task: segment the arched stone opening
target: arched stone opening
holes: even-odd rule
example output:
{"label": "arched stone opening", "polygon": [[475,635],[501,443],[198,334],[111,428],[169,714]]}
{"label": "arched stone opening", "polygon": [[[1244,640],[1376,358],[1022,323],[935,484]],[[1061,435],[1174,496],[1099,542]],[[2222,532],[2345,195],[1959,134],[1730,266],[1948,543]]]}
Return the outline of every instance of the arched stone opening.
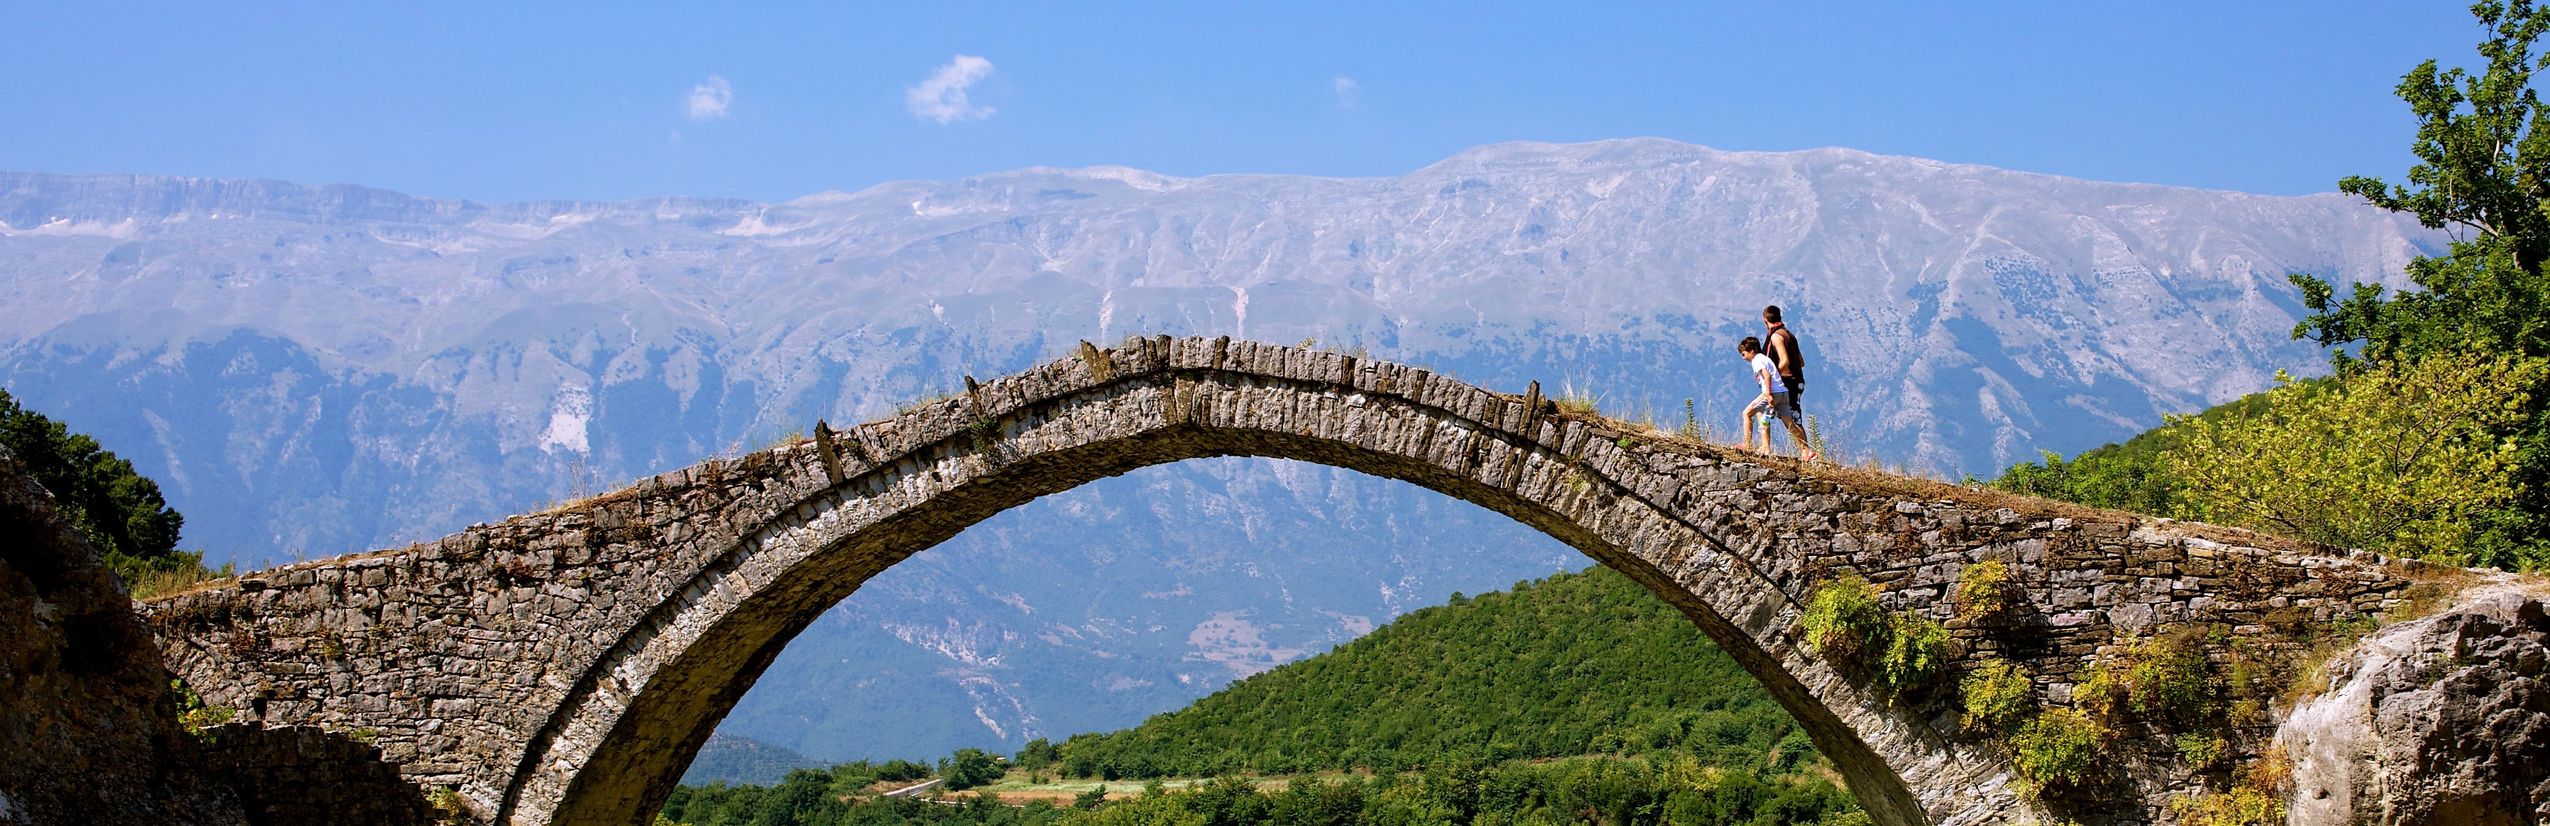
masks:
{"label": "arched stone opening", "polygon": [[[1783,639],[1800,606],[1776,575],[1795,582],[1795,569],[1768,575],[1748,553],[1772,550],[1780,540],[1736,511],[1698,521],[1649,499],[1653,491],[1605,471],[1608,442],[1567,449],[1566,424],[1534,411],[1504,426],[1399,395],[1208,366],[1007,405],[986,404],[977,418],[906,461],[880,464],[843,479],[744,538],[678,590],[685,595],[644,620],[604,659],[552,727],[533,742],[507,795],[507,814],[515,822],[628,823],[657,807],[715,724],[796,632],[878,572],[991,516],[1039,497],[1149,465],[1213,456],[1261,456],[1308,461],[1414,483],[1510,516],[1631,577],[1678,609],[1764,682],[1842,769],[1867,808],[1885,823],[1929,822],[1929,812],[1893,764],[1911,761],[1926,778],[1958,778],[1957,786],[1999,790],[1999,783],[1973,783],[1998,769],[1861,692]],[[1747,535],[1741,552],[1712,534],[1730,529]],[[2007,809],[2012,800],[1971,799],[1968,809]],[[1519,431],[1537,424],[1556,439],[1525,439]],[[1871,739],[1899,753],[1881,755]]]}

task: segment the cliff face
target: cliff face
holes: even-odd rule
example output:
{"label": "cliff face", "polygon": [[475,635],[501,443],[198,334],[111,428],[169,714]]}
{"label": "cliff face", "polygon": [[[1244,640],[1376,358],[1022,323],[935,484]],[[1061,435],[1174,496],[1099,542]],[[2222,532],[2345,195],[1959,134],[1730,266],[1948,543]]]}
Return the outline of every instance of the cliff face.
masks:
{"label": "cliff face", "polygon": [[15,457],[0,447],[0,826],[314,826],[352,822],[404,826],[432,821],[423,791],[406,783],[370,744],[310,727],[219,726],[199,740],[180,728],[169,672],[130,602],[90,545],[55,509],[53,497],[25,473]]}
{"label": "cliff face", "polygon": [[2326,667],[2332,689],[2296,708],[2277,738],[2294,762],[2296,786],[2291,822],[2318,824],[2451,824],[2493,826],[2550,821],[2550,680],[2550,611],[2535,588],[2495,585],[2472,590],[2441,614],[2384,628]]}
{"label": "cliff face", "polygon": [[199,775],[194,747],[178,726],[167,673],[153,643],[110,573],[98,563],[94,549],[56,513],[51,495],[23,473],[15,457],[0,448],[0,824],[111,824],[242,823],[244,816],[234,794]]}

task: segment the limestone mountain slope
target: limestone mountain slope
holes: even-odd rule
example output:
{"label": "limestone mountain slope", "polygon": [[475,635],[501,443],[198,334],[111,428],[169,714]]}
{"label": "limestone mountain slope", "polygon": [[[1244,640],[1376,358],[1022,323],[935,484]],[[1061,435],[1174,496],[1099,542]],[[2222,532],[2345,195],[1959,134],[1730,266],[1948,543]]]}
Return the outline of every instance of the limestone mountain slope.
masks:
{"label": "limestone mountain slope", "polygon": [[[1485,146],[1402,176],[1363,180],[1238,174],[1181,179],[1121,168],[1029,169],[947,182],[903,182],[773,204],[705,199],[481,205],[356,187],[174,178],[0,173],[0,380],[31,407],[78,425],[161,481],[188,516],[188,544],[253,564],[417,540],[803,430],[817,417],[849,422],[1097,341],[1138,333],[1216,334],[1357,348],[1492,386],[1597,395],[1607,411],[1679,425],[1686,410],[1724,433],[1747,392],[1730,348],[1765,302],[1787,305],[1814,359],[1806,405],[1842,452],[1945,473],[1986,472],[2043,448],[2077,450],[2263,386],[2276,368],[2316,365],[2315,352],[2285,338],[2298,310],[2284,272],[2388,282],[2436,236],[2336,195],[2274,197],[2080,180],[1839,150],[1734,153],[1658,140]],[[1576,563],[1571,552],[1495,516],[1405,487],[1308,467],[1230,459],[1148,471],[1043,501],[988,523],[870,585],[794,645],[728,727],[818,757],[924,755],[1131,723],[1246,674],[1350,639],[1401,611]]]}

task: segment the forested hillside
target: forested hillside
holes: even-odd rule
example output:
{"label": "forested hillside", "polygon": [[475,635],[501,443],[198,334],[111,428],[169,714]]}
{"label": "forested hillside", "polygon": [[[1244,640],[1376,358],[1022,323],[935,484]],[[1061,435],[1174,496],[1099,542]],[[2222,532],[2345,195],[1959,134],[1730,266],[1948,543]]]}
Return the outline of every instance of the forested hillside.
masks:
{"label": "forested hillside", "polygon": [[1287,773],[1341,769],[1398,770],[1456,760],[1489,761],[1672,750],[1689,752],[1714,765],[1767,766],[1784,772],[1816,758],[1803,732],[1745,671],[1707,640],[1687,618],[1615,572],[1600,568],[1517,585],[1514,591],[1452,600],[1451,604],[1417,611],[1333,652],[1247,679],[1185,708],[1118,733],[1077,735],[1059,746],[1059,769],[1067,775],[1101,777],[1206,776],[1227,772]]}
{"label": "forested hillside", "polygon": [[666,820],[691,826],[898,823],[1038,824],[1717,823],[1737,824],[1858,823],[1865,820],[1794,722],[1753,679],[1672,608],[1610,569],[1597,568],[1421,610],[1333,651],[1252,677],[1179,711],[1159,715],[1130,730],[1030,743],[997,779],[970,748],[941,761],[938,775],[966,806],[881,798],[882,790],[906,784],[910,770],[861,762],[793,773],[777,786],[685,786],[667,803]]}

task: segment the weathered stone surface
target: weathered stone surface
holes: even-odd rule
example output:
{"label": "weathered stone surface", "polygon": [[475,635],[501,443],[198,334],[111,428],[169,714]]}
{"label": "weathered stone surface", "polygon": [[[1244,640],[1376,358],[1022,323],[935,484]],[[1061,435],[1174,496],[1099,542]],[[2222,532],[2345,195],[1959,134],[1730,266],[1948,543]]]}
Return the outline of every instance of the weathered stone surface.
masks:
{"label": "weathered stone surface", "polygon": [[179,727],[169,671],[131,604],[87,544],[54,510],[51,496],[21,471],[16,459],[0,448],[0,823],[9,826],[95,825],[312,826],[347,823],[420,826],[436,819],[418,789],[368,745],[313,727],[218,726],[199,739]]}
{"label": "weathered stone surface", "polygon": [[638,822],[659,805],[714,724],[796,632],[871,576],[1001,510],[1108,475],[1187,458],[1245,454],[1312,461],[1420,484],[1516,518],[1627,574],[1690,617],[1796,716],[1878,822],[1963,824],[2061,816],[2103,823],[2152,820],[2190,779],[2140,746],[2121,749],[2112,769],[2120,803],[2092,812],[2043,813],[2014,793],[2006,760],[1985,743],[1962,739],[1946,707],[1879,697],[1804,648],[1796,628],[1803,601],[1821,581],[1853,571],[1885,585],[1890,606],[1950,619],[1945,594],[1967,564],[2002,559],[2027,599],[2025,645],[1960,628],[1963,656],[2009,655],[2037,675],[2048,697],[2068,697],[2071,676],[2118,633],[2189,621],[2235,627],[2263,646],[2269,614],[2327,622],[2393,607],[2417,569],[2372,558],[2324,557],[2266,538],[1857,472],[1804,468],[1572,417],[1412,368],[1252,342],[1156,337],[1095,349],[822,438],[667,473],[597,498],[408,548],[289,566],[145,606],[168,660],[207,696],[253,721],[366,731],[413,784],[454,789],[479,821],[521,824]]}
{"label": "weathered stone surface", "polygon": [[332,826],[336,824],[366,824],[370,826],[425,826],[441,820],[421,792],[399,773],[398,767],[382,760],[379,750],[353,737],[308,726],[223,725],[208,729],[193,762],[198,771],[234,792],[250,826]]}
{"label": "weathered stone surface", "polygon": [[2294,710],[2277,737],[2293,761],[2297,790],[2292,806],[2294,822],[2321,824],[2458,824],[2470,826],[2509,826],[2550,821],[2550,681],[2550,613],[2539,596],[2513,584],[2472,590],[2442,614],[2381,629],[2326,667],[2331,689]]}
{"label": "weathered stone surface", "polygon": [[51,496],[22,472],[16,459],[0,447],[0,825],[101,824],[238,824],[245,818],[230,790],[198,774],[192,746],[180,729],[168,694],[170,677],[148,633],[90,545],[57,515]]}

